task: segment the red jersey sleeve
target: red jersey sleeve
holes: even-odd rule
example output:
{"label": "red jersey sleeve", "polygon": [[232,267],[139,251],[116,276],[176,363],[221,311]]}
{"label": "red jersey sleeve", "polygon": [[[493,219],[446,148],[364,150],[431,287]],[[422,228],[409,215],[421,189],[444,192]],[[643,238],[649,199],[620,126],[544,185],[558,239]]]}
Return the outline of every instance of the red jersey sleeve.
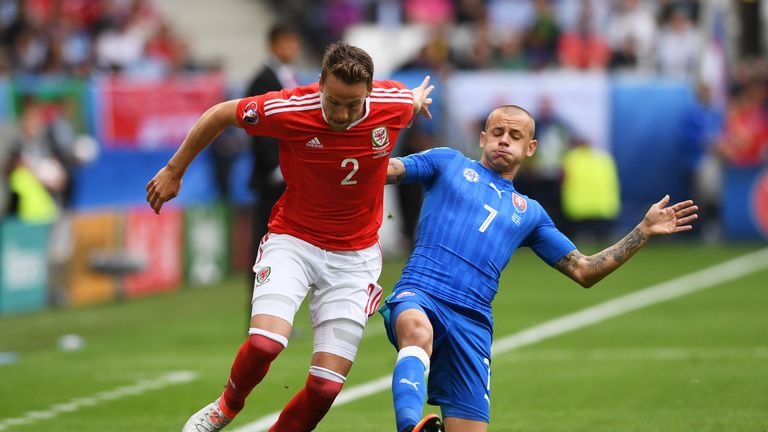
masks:
{"label": "red jersey sleeve", "polygon": [[237,121],[249,135],[268,136],[283,140],[296,125],[291,122],[295,119],[289,115],[276,115],[278,114],[320,108],[320,104],[318,99],[319,91],[317,84],[280,90],[240,99],[237,109]]}
{"label": "red jersey sleeve", "polygon": [[296,124],[296,115],[291,115],[303,111],[311,111],[320,109],[320,91],[317,83],[298,87],[287,90],[283,89],[241,99],[237,106],[237,120],[241,127],[250,135],[268,136],[282,140],[288,138],[295,129],[302,126]]}
{"label": "red jersey sleeve", "polygon": [[275,94],[280,92],[270,92],[265,94],[244,98],[239,101],[236,114],[238,123],[249,135],[268,136],[279,138],[276,134],[275,131],[280,129],[274,127],[272,119],[267,119],[264,113],[264,103],[269,100],[275,97]]}

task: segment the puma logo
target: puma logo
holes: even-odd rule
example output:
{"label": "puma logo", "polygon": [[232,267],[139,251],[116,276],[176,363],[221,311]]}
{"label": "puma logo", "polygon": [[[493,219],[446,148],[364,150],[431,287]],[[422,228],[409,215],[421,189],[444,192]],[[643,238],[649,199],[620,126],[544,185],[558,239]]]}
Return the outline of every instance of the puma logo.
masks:
{"label": "puma logo", "polygon": [[490,185],[497,193],[500,199],[503,191],[498,189],[495,184],[491,183],[490,184]]}
{"label": "puma logo", "polygon": [[420,382],[412,382],[404,378],[402,379],[400,379],[399,383],[406,384],[410,385],[414,387],[414,389],[418,391],[418,384],[419,386]]}

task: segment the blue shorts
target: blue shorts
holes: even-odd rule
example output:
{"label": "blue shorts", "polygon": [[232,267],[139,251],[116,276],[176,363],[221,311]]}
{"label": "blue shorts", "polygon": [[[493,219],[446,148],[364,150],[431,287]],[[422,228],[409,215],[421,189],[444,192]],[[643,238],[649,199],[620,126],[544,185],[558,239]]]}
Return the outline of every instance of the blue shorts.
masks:
{"label": "blue shorts", "polygon": [[445,302],[422,291],[408,287],[401,287],[387,298],[379,310],[382,315],[389,340],[399,350],[395,330],[396,318],[402,311],[415,308],[424,312],[432,324],[434,332],[433,350],[428,380],[428,404],[440,406],[443,416],[480,421],[488,423],[490,418],[490,367],[492,335],[493,324],[489,316],[471,309]]}

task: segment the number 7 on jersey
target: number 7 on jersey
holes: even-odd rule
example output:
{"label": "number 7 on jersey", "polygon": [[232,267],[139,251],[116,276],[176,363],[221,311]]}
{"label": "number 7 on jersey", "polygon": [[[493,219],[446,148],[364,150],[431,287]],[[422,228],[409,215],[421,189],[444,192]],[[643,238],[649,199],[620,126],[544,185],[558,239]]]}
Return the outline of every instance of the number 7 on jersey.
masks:
{"label": "number 7 on jersey", "polygon": [[486,204],[484,204],[484,209],[488,211],[489,212],[488,216],[480,227],[479,230],[481,232],[485,232],[488,227],[495,217],[497,215],[498,211],[495,209]]}

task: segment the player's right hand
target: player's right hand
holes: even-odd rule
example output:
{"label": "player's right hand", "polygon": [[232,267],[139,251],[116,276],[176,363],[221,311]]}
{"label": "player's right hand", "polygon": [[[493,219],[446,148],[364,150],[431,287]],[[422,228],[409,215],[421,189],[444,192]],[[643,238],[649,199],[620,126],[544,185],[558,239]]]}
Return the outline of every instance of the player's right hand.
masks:
{"label": "player's right hand", "polygon": [[429,108],[433,100],[429,96],[434,89],[434,85],[428,85],[431,77],[427,75],[419,86],[411,90],[413,95],[414,109],[414,117],[420,113],[428,119],[432,120],[432,115]]}
{"label": "player's right hand", "polygon": [[180,191],[181,185],[181,177],[174,172],[167,166],[159,171],[149,182],[146,187],[147,195],[147,201],[156,214],[159,214],[164,203],[176,197]]}

